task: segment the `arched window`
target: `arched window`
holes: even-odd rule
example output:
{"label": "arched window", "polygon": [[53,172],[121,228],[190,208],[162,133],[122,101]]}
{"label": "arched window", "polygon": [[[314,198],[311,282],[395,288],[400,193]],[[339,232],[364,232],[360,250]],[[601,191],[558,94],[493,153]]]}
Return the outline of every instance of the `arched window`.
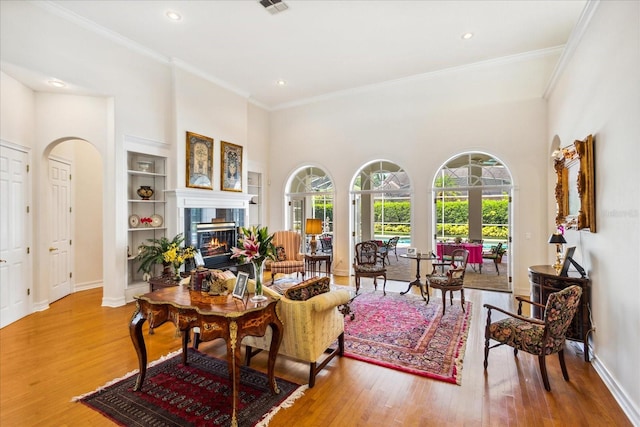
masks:
{"label": "arched window", "polygon": [[370,163],[361,168],[354,178],[351,191],[353,203],[353,229],[354,243],[365,240],[381,240],[396,236],[400,236],[405,244],[410,244],[411,226],[410,220],[411,216],[411,184],[407,173],[398,165],[389,161],[379,160]]}
{"label": "arched window", "polygon": [[308,166],[298,170],[291,176],[287,189],[286,196],[289,202],[289,229],[301,232],[306,235],[305,224],[307,218],[317,218],[322,220],[322,228],[323,234],[333,234],[333,218],[334,186],[331,179],[324,170],[318,167]]}

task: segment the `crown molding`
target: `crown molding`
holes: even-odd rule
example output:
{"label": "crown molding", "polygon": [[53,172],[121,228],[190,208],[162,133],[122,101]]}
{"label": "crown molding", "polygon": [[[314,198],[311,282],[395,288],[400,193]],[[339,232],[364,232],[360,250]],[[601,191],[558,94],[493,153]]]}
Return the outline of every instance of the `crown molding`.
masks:
{"label": "crown molding", "polygon": [[571,33],[559,60],[556,65],[543,94],[543,99],[548,99],[553,91],[559,79],[563,73],[574,54],[583,36],[586,32],[588,26],[596,10],[600,3],[600,0],[588,0],[586,5],[581,14],[574,28]]}

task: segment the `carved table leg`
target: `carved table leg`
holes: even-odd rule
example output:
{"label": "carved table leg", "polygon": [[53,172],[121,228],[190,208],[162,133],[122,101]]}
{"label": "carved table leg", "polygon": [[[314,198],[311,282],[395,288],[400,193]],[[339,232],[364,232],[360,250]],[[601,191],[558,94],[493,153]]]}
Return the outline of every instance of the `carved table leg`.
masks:
{"label": "carved table leg", "polygon": [[232,384],[232,414],[231,427],[237,427],[237,397],[239,393],[240,379],[241,353],[238,347],[238,326],[236,321],[232,320],[229,324],[229,338],[227,341],[227,360],[229,373]]}
{"label": "carved table leg", "polygon": [[141,389],[146,374],[147,364],[147,356],[143,333],[142,332],[142,326],[145,320],[138,305],[131,320],[129,328],[132,341],[137,353],[139,362],[139,374],[134,387],[133,390],[137,391]]}
{"label": "carved table leg", "polygon": [[[272,392],[279,395],[280,391],[275,380],[275,364],[278,350],[282,340],[282,323],[274,311],[273,315],[274,319],[270,325],[272,330],[272,338],[270,346],[268,364],[268,376]],[[275,312],[275,305],[273,305],[274,309]]]}

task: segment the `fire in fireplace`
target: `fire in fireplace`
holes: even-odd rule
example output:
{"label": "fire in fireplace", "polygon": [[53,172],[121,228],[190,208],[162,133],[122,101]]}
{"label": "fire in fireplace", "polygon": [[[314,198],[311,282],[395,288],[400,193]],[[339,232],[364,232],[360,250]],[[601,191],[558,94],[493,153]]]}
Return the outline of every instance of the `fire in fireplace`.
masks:
{"label": "fire in fireplace", "polygon": [[[225,268],[236,264],[231,258],[231,248],[236,245],[238,233],[239,221],[235,221],[233,213],[236,209],[192,209],[185,209],[185,244],[193,246],[200,251],[205,263],[205,267],[210,268]],[[225,217],[210,217],[206,220],[203,215],[211,215],[218,214]],[[232,220],[225,218],[231,214]]]}

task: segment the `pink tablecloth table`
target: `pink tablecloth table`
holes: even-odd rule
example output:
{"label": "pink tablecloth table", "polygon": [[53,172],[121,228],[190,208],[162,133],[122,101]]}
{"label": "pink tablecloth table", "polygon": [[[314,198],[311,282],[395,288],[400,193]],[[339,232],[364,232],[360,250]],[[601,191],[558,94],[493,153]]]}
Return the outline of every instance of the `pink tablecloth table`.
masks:
{"label": "pink tablecloth table", "polygon": [[437,256],[439,260],[442,260],[444,255],[450,255],[456,249],[465,249],[469,251],[469,256],[467,262],[468,264],[477,265],[480,272],[481,273],[483,263],[482,252],[483,249],[482,244],[476,243],[462,243],[458,244],[454,243],[447,243],[437,242]]}

